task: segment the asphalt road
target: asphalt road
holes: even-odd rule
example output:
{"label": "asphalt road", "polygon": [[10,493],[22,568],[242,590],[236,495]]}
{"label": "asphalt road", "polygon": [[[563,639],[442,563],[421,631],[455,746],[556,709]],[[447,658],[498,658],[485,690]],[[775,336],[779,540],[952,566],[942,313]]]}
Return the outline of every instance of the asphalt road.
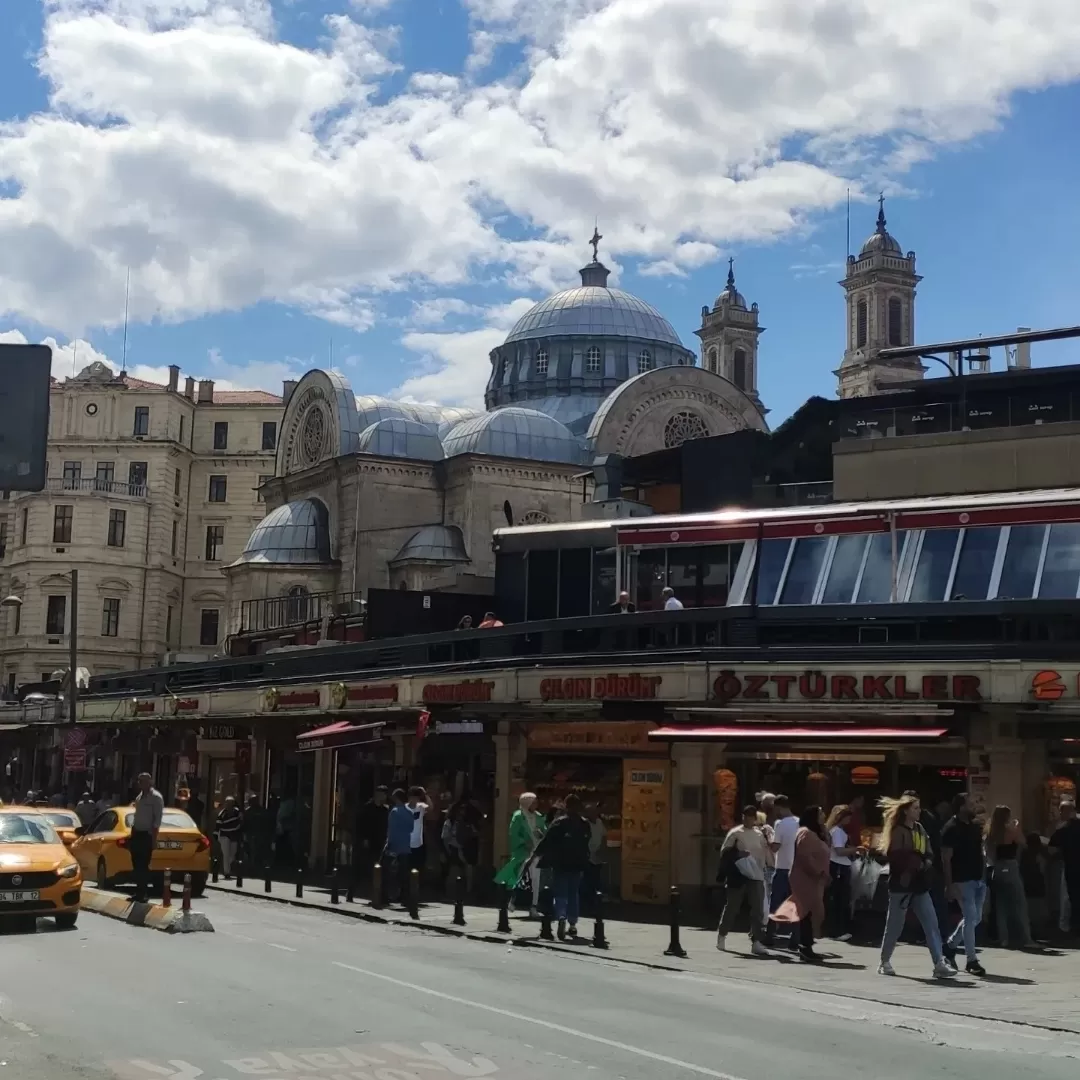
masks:
{"label": "asphalt road", "polygon": [[[203,903],[218,932],[174,937],[84,913],[76,931],[58,932],[44,921],[36,934],[0,934],[0,1080],[435,1080],[478,1076],[505,1080],[776,1080],[837,1078],[1007,1080],[1019,1076],[1075,1080],[1080,1039],[1054,1033],[745,982],[628,968],[615,963],[454,939],[219,895]],[[912,982],[913,1002],[924,1001],[925,989]]]}

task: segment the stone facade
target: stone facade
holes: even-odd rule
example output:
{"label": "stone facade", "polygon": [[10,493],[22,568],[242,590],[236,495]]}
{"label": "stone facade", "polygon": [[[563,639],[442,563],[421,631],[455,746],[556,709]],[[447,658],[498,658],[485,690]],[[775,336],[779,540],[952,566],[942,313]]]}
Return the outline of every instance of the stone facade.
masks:
{"label": "stone facade", "polygon": [[729,271],[726,285],[712,308],[702,307],[702,327],[695,332],[701,340],[701,366],[707,371],[722,376],[760,405],[758,386],[758,338],[765,328],[759,325],[759,309],[756,302],[747,307],[744,297],[736,289],[733,262],[729,261]]}
{"label": "stone facade", "polygon": [[261,391],[215,391],[213,381],[179,383],[179,368],[172,368],[168,387],[118,375],[96,363],[52,388],[46,489],[38,493],[14,493],[6,503],[8,529],[2,568],[4,595],[15,594],[24,604],[0,613],[0,666],[5,687],[36,680],[67,665],[70,607],[68,570],[79,568],[79,664],[94,674],[161,663],[167,653],[214,654],[226,633],[226,590],[221,568],[240,553],[253,527],[266,512],[257,487],[272,476],[282,409],[281,398]]}

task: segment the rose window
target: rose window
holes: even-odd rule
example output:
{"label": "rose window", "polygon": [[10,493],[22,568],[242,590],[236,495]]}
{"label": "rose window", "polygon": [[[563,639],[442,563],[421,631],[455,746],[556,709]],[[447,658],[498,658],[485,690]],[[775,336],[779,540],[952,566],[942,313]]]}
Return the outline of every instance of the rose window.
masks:
{"label": "rose window", "polygon": [[684,410],[676,413],[667,421],[664,431],[664,444],[666,448],[678,447],[688,440],[709,437],[709,432],[703,420],[696,413]]}

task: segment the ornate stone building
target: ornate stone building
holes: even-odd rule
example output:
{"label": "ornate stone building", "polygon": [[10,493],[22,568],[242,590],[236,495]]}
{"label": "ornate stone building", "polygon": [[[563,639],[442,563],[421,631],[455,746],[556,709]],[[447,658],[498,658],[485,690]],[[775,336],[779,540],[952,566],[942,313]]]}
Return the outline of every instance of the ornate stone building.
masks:
{"label": "ornate stone building", "polygon": [[23,603],[0,611],[0,670],[5,688],[38,681],[67,666],[68,635],[71,628],[70,569],[79,569],[78,624],[79,665],[94,674],[159,664],[168,652],[212,656],[226,635],[226,584],[220,568],[237,557],[265,509],[258,487],[273,476],[283,399],[263,391],[217,391],[212,380],[179,382],[181,369],[172,366],[168,386],[141,381],[96,363],[51,389],[47,487],[39,493],[15,493],[3,504],[8,510],[0,588]]}

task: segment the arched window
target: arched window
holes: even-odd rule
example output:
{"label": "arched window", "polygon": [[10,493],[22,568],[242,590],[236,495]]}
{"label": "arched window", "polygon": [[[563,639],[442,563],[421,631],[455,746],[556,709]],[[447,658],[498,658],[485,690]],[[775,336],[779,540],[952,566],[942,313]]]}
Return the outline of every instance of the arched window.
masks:
{"label": "arched window", "polygon": [[601,369],[601,351],[597,346],[589,347],[586,353],[586,371],[589,373],[599,373]]}
{"label": "arched window", "polygon": [[682,445],[686,440],[709,437],[709,431],[703,419],[697,414],[688,410],[683,410],[675,413],[667,422],[664,431],[664,444],[667,449]]}
{"label": "arched window", "polygon": [[733,356],[733,382],[739,389],[743,390],[747,389],[747,355],[745,350],[741,349],[735,349]]}
{"label": "arched window", "polygon": [[706,366],[707,370],[714,373],[719,373],[719,360],[718,351],[715,347],[707,352]]}
{"label": "arched window", "polygon": [[649,349],[644,349],[639,353],[638,360],[638,374],[643,373],[652,369],[652,358]]}
{"label": "arched window", "polygon": [[888,342],[890,346],[898,346],[903,344],[903,312],[901,300],[892,296],[888,301]]}
{"label": "arched window", "polygon": [[551,523],[552,519],[546,512],[538,510],[532,510],[525,513],[518,524],[525,525],[539,525]]}
{"label": "arched window", "polygon": [[547,351],[543,349],[539,349],[536,354],[535,371],[537,375],[546,375],[548,371],[548,355]]}
{"label": "arched window", "polygon": [[868,341],[868,305],[866,299],[858,300],[856,311],[856,347],[861,348],[866,346]]}
{"label": "arched window", "polygon": [[307,622],[311,617],[310,610],[311,604],[308,589],[302,585],[294,585],[289,590],[287,596],[286,611],[287,623],[291,625]]}

